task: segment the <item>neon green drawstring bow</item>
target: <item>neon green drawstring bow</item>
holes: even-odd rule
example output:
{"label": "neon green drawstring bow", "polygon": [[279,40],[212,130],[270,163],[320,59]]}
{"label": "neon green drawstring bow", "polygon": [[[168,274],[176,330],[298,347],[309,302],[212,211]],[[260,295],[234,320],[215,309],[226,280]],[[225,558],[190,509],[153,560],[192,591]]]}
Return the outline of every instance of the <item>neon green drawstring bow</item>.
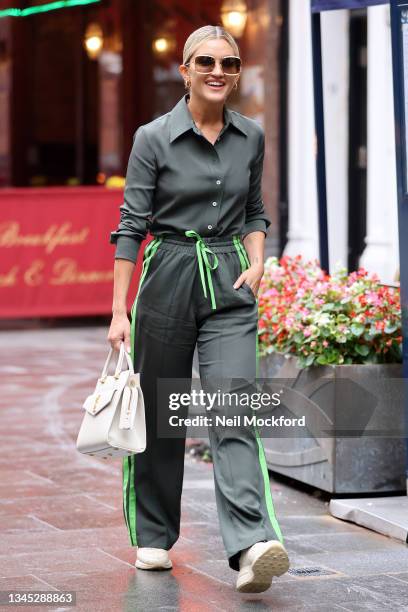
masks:
{"label": "neon green drawstring bow", "polygon": [[[202,237],[194,230],[186,230],[185,235],[196,239],[196,250],[200,275],[204,296],[207,297],[206,276],[211,300],[212,309],[216,309],[216,305],[212,281],[211,272],[218,267],[218,259],[216,255],[204,241]],[[208,256],[212,256],[212,261],[211,263]],[[206,271],[205,275],[204,266]]]}

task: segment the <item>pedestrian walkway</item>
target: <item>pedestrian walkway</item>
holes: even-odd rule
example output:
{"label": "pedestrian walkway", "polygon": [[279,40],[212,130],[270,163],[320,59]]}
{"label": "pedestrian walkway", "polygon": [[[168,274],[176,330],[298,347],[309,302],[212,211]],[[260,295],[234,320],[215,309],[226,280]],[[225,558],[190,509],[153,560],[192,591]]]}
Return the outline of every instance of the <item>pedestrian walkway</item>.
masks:
{"label": "pedestrian walkway", "polygon": [[[130,547],[122,513],[120,461],[111,462],[85,457],[75,450],[75,440],[82,417],[81,404],[94,385],[107,354],[106,327],[73,327],[64,329],[0,332],[0,426],[1,436],[0,475],[0,590],[74,590],[77,594],[75,612],[166,611],[200,612],[213,611],[319,611],[408,610],[408,547],[404,544],[328,515],[328,498],[315,491],[307,491],[283,478],[271,478],[272,494],[292,564],[290,572],[274,581],[271,589],[262,594],[244,595],[234,591],[237,574],[228,567],[218,527],[213,488],[212,465],[186,455],[181,537],[171,552],[174,568],[167,572],[145,572],[134,569],[135,549]],[[61,605],[58,610],[70,610]]]}

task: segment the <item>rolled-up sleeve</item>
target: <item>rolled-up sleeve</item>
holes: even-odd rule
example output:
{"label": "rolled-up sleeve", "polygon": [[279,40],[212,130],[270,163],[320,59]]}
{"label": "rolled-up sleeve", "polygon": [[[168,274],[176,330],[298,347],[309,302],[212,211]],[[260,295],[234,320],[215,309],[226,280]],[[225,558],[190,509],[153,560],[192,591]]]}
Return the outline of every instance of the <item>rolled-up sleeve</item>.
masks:
{"label": "rolled-up sleeve", "polygon": [[271,223],[265,211],[262,196],[262,178],[265,147],[265,138],[263,130],[261,128],[259,135],[257,154],[251,167],[250,176],[250,184],[246,208],[245,223],[243,233],[244,236],[254,231],[262,231],[267,235],[267,230]]}
{"label": "rolled-up sleeve", "polygon": [[123,204],[119,207],[120,211],[120,221],[116,231],[110,233],[110,243],[116,243],[115,258],[123,258],[136,262],[138,253],[141,243],[147,234],[148,224],[148,219],[152,212],[152,205],[156,183],[157,166],[155,156],[145,131],[144,126],[140,126],[136,131],[133,140],[133,144],[128,163],[125,183]]}

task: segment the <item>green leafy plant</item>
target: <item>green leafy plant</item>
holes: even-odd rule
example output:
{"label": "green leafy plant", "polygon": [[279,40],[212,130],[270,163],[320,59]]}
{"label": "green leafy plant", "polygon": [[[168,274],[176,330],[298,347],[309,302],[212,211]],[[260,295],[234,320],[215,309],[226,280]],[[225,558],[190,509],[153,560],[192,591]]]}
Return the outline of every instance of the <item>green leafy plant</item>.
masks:
{"label": "green leafy plant", "polygon": [[260,357],[273,352],[298,356],[298,366],[375,363],[394,363],[402,361],[402,341],[400,299],[399,289],[382,285],[376,274],[370,274],[362,268],[349,274],[343,267],[331,275],[326,274],[320,267],[317,260],[304,262],[299,254],[295,257],[285,256],[281,258],[271,257],[267,259],[258,297],[259,314],[258,331]]}

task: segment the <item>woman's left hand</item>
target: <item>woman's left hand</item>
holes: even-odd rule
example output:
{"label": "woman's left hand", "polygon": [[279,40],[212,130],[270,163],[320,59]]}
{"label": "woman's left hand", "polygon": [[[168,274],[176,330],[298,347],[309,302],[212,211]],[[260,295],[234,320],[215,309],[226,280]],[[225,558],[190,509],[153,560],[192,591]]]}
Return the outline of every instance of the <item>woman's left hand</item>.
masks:
{"label": "woman's left hand", "polygon": [[258,265],[252,265],[239,276],[235,282],[233,286],[237,290],[244,282],[249,285],[256,298],[258,293],[260,282],[264,273],[264,264]]}

